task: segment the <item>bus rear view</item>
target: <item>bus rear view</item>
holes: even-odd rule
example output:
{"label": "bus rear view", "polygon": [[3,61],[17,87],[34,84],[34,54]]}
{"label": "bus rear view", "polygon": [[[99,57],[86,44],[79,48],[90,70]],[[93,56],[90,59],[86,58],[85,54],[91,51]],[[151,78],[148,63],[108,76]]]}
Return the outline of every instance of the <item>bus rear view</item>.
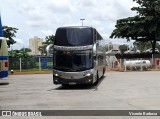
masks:
{"label": "bus rear view", "polygon": [[[54,84],[70,85],[81,84],[93,84],[97,82],[100,74],[98,70],[98,65],[96,62],[96,58],[97,56],[96,51],[96,40],[94,35],[97,31],[91,27],[62,27],[57,29],[55,37],[54,48],[54,53],[53,58],[54,56],[53,76],[53,80]],[[101,70],[104,70],[105,65],[103,65]],[[102,71],[101,75],[103,75],[105,71]]]}

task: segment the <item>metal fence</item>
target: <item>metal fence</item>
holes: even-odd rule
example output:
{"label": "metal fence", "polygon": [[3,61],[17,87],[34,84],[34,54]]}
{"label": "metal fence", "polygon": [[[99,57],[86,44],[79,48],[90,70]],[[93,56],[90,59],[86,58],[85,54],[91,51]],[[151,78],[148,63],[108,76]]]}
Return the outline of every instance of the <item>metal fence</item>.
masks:
{"label": "metal fence", "polygon": [[25,71],[29,70],[27,71],[37,70],[41,71],[42,70],[52,70],[53,66],[53,58],[51,57],[34,57],[30,58],[9,58],[9,70],[13,69],[14,70],[21,71]]}
{"label": "metal fence", "polygon": [[[139,70],[148,70],[152,69],[156,70],[160,70],[160,54],[156,55],[135,55],[135,56],[131,54],[132,55],[125,55],[127,56],[119,55],[120,56],[114,55],[106,56],[106,60],[108,65],[107,68],[112,69],[122,69],[126,71],[126,70],[130,70],[138,68],[136,69]],[[9,70],[14,69],[12,70],[22,71],[26,71],[39,70],[37,71],[46,70],[52,70],[53,68],[53,57],[33,57],[31,58],[9,58]],[[126,61],[141,61],[144,63],[139,65],[141,66],[140,67],[136,67],[136,66],[132,68],[128,69],[128,67],[123,63]],[[146,62],[146,60],[150,62],[150,67],[144,68],[144,66],[143,65],[145,64],[144,59]]]}
{"label": "metal fence", "polygon": [[[131,70],[142,70],[140,71],[147,70],[160,70],[160,54],[154,54],[156,55],[148,54],[141,54],[135,55],[132,54],[128,55],[118,55],[114,56],[117,58],[114,60],[112,60],[108,66],[108,68],[121,70],[122,68],[124,71]],[[114,57],[112,56],[114,55],[110,56],[110,57]]]}

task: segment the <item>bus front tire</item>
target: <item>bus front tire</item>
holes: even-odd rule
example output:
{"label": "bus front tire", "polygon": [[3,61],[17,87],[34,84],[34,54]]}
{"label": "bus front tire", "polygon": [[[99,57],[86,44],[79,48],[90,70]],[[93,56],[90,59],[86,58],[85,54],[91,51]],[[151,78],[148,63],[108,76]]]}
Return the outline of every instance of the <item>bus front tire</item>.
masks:
{"label": "bus front tire", "polygon": [[103,78],[106,70],[105,66],[103,69],[103,74],[102,76]]}
{"label": "bus front tire", "polygon": [[62,84],[63,87],[69,87],[69,84]]}
{"label": "bus front tire", "polygon": [[97,70],[96,78],[96,82],[95,80],[94,85],[97,85],[99,81],[99,75]]}

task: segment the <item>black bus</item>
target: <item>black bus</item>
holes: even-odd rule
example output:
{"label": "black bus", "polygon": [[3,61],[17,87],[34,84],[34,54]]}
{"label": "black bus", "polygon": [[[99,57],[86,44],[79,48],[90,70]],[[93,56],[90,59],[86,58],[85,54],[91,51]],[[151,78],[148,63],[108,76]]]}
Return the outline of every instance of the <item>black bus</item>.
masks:
{"label": "black bus", "polygon": [[78,27],[77,26],[75,27],[61,27],[56,30],[55,41],[54,40],[53,51],[53,58],[54,63],[53,68],[53,80],[54,84],[70,85],[81,84],[95,84],[98,82],[99,78],[103,76],[105,72],[106,63],[105,56],[104,44],[103,39],[96,29],[92,27],[86,27],[82,26]]}

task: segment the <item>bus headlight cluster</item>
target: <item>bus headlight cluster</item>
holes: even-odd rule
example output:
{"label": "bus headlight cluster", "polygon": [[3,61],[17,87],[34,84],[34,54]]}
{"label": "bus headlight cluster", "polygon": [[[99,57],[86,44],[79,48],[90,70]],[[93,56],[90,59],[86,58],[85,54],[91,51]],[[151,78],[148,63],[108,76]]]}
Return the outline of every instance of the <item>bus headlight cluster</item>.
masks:
{"label": "bus headlight cluster", "polygon": [[91,76],[91,73],[87,73],[86,75],[87,77]]}
{"label": "bus headlight cluster", "polygon": [[90,77],[92,74],[92,72],[90,71],[86,71],[85,73],[84,71],[84,76]]}
{"label": "bus headlight cluster", "polygon": [[60,75],[56,73],[57,74],[53,74],[57,77]]}

